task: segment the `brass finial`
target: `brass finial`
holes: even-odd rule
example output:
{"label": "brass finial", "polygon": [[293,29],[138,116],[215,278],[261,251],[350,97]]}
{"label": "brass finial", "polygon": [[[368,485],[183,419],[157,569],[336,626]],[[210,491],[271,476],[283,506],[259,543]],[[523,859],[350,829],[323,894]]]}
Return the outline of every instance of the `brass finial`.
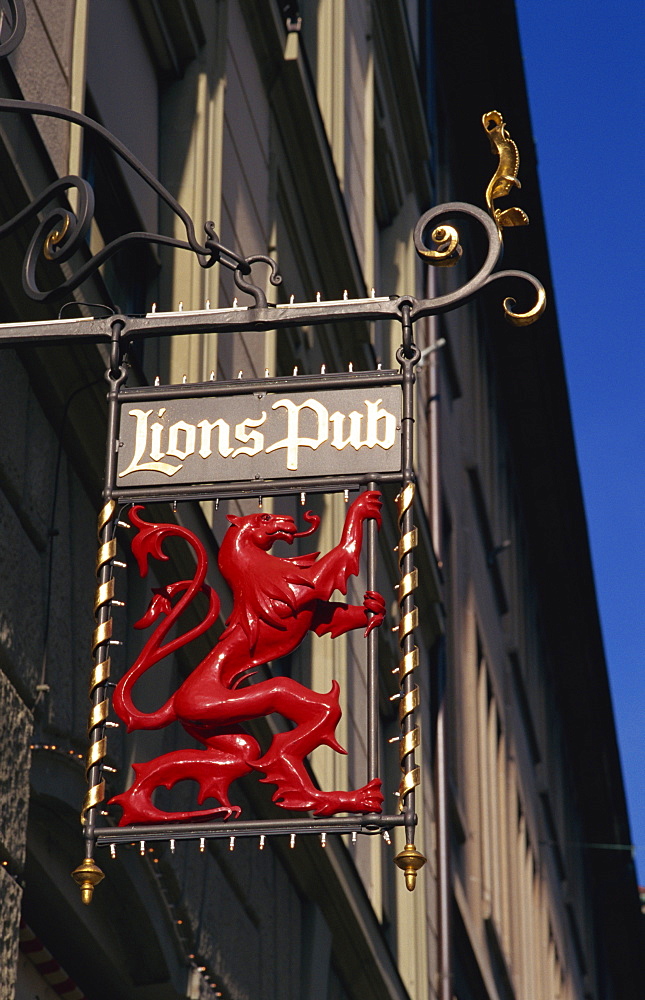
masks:
{"label": "brass finial", "polygon": [[408,891],[413,891],[416,883],[417,873],[426,863],[426,858],[417,851],[414,843],[406,843],[405,848],[394,858],[394,862],[404,873],[405,880]]}
{"label": "brass finial", "polygon": [[91,902],[93,896],[94,888],[104,879],[104,873],[100,870],[91,857],[86,857],[82,863],[71,873],[72,877],[75,881],[81,890],[81,898],[83,903],[87,905]]}
{"label": "brass finial", "polygon": [[486,190],[486,199],[489,212],[497,225],[501,240],[503,227],[528,225],[529,219],[525,212],[518,207],[511,207],[503,210],[495,207],[493,202],[498,198],[509,195],[514,187],[522,187],[518,179],[519,163],[519,152],[516,143],[511,139],[501,113],[494,110],[482,115],[482,124],[489,137],[492,153],[499,156],[499,164]]}

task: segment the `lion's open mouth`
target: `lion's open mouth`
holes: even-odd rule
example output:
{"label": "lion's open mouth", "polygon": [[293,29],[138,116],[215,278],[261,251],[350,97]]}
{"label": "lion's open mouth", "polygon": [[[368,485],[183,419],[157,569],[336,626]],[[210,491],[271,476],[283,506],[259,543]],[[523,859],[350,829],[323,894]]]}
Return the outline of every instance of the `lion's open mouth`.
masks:
{"label": "lion's open mouth", "polygon": [[299,537],[296,524],[292,522],[284,525],[278,525],[267,531],[267,535],[273,537],[277,540],[281,540],[287,542],[288,544],[292,544],[294,538]]}

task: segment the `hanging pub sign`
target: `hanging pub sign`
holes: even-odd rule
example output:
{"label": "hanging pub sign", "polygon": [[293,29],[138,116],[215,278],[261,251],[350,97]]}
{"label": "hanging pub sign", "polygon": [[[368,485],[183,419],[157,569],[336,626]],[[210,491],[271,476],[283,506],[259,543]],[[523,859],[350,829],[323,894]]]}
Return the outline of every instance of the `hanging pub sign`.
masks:
{"label": "hanging pub sign", "polygon": [[[58,107],[1,98],[0,112],[34,113],[68,121],[96,135],[151,188],[185,228],[185,239],[150,233],[121,234],[86,260],[95,195],[86,179],[62,177],[1,228],[3,237],[37,216],[40,220],[24,257],[23,290],[32,300],[45,303],[76,289],[128,241],[145,241],[193,251],[203,268],[217,263],[231,271],[237,288],[252,299],[253,305],[175,313],[73,319],[0,326],[0,344],[19,346],[87,341],[108,346],[108,423],[103,507],[98,517],[97,583],[86,766],[88,789],[82,809],[86,857],[73,874],[86,904],[104,876],[94,859],[95,850],[138,842],[144,854],[146,841],[197,840],[202,851],[208,838],[258,837],[261,848],[268,836],[318,835],[324,845],[329,834],[382,835],[403,827],[406,845],[394,859],[411,890],[425,859],[415,847],[419,693],[414,677],[418,665],[415,550],[414,371],[422,356],[412,333],[417,321],[455,309],[498,280],[532,287],[535,303],[523,313],[510,296],[502,302],[506,318],[519,328],[535,321],[545,309],[545,291],[536,277],[521,271],[494,271],[502,256],[504,228],[528,224],[522,209],[495,205],[518,189],[519,154],[499,111],[490,111],[481,119],[498,165],[486,191],[487,212],[459,201],[437,206],[422,214],[413,233],[414,249],[425,264],[443,268],[459,264],[463,254],[455,216],[484,229],[486,255],[478,270],[448,292],[421,300],[409,295],[308,302],[268,303],[265,289],[251,280],[253,267],[268,267],[270,284],[281,284],[275,260],[261,253],[245,257],[221,244],[212,222],[204,223],[205,241],[199,243],[194,223],[179,203],[110,132],[83,114]],[[137,338],[275,331],[347,322],[400,324],[398,369],[213,382],[196,385],[128,387],[124,356],[129,343]],[[365,775],[357,789],[320,789],[312,779],[306,758],[319,745],[343,752],[337,737],[342,692],[337,681],[322,694],[268,666],[291,654],[309,633],[337,638],[352,631],[365,634]],[[156,520],[148,502],[253,499],[259,503],[255,514],[232,514],[220,544],[217,563],[234,601],[220,637],[190,665],[187,675],[157,708],[144,707],[138,681],[196,638],[203,638],[219,616],[221,595],[208,582],[208,556],[204,543],[178,519]],[[387,742],[397,742],[401,774],[396,812],[386,811],[380,757],[378,630],[385,620],[386,600],[376,587],[378,544],[385,484],[396,484],[398,637],[399,735]],[[168,557],[167,544],[181,542],[193,556],[193,576],[151,588],[134,627],[148,633],[140,653],[119,678],[112,673],[113,608],[122,602],[116,588],[117,526],[131,527],[131,552],[143,578]],[[163,730],[177,722],[186,739],[183,747],[136,760],[130,785],[112,794],[106,790],[108,731],[123,722],[128,732]],[[306,510],[301,528],[288,512],[299,492],[303,504],[307,493],[345,493],[346,515],[336,544],[324,552],[273,553],[274,544],[315,537],[320,518]],[[256,819],[243,815],[232,784],[253,773],[272,788],[272,800],[285,817]],[[197,784],[197,809],[169,810],[155,793],[187,778]],[[15,7],[11,36],[3,42],[1,56],[15,50],[24,34],[22,0]],[[257,720],[276,715],[282,719],[264,751],[257,740]],[[361,598],[347,602],[350,579],[361,574]],[[182,633],[181,614],[202,607]],[[41,288],[38,280],[52,263],[57,271]],[[263,496],[273,496],[272,512],[262,509]],[[66,200],[68,189],[75,190],[75,213]],[[74,270],[75,251],[83,247],[83,262]]]}
{"label": "hanging pub sign", "polygon": [[[413,755],[420,742],[415,717],[420,698],[412,676],[419,659],[414,641],[416,572],[412,567],[416,536],[411,515],[415,492],[412,456],[414,366],[420,354],[409,339],[401,354],[402,369],[127,388],[125,368],[115,364],[106,374],[110,385],[104,510],[100,514],[96,598],[87,795],[82,812],[89,852],[74,875],[87,902],[102,874],[93,859],[93,848],[109,846],[112,853],[123,843],[187,839],[227,838],[282,835],[319,834],[323,844],[330,833],[384,835],[399,825],[406,829],[406,847],[396,858],[411,889],[424,857],[414,848],[414,790],[420,779]],[[356,789],[317,788],[307,763],[308,754],[322,745],[344,754],[336,734],[344,693],[335,679],[329,691],[319,692],[290,677],[268,673],[269,665],[294,652],[307,635],[339,637],[353,631],[363,633],[367,699],[365,779]],[[402,773],[396,814],[384,812],[384,790],[380,773],[379,676],[377,633],[386,616],[386,600],[376,587],[378,539],[383,507],[382,486],[398,483],[400,646],[400,756]],[[221,540],[216,563],[234,601],[222,634],[157,708],[144,708],[138,684],[156,666],[207,632],[219,618],[221,595],[208,584],[208,553],[201,539],[178,520],[156,520],[147,506],[150,502],[253,497],[260,501],[256,513],[227,515],[229,525]],[[132,555],[143,578],[168,556],[167,543],[181,541],[193,555],[194,576],[153,587],[134,627],[149,632],[139,654],[117,681],[111,680],[112,609],[115,603],[116,529],[130,523]],[[104,775],[110,712],[123,722],[128,733],[161,729],[178,722],[186,737],[186,746],[133,762],[130,786],[108,797]],[[326,552],[304,551],[287,556],[274,553],[274,545],[316,536],[321,517],[304,510],[302,529],[282,506],[295,494],[304,502],[307,493],[345,493],[346,513],[337,543]],[[251,773],[273,788],[272,801],[286,813],[282,820],[255,819],[244,816],[231,785]],[[157,793],[189,779],[197,790],[194,808],[173,809],[159,803]],[[255,721],[277,715],[284,721],[263,752],[253,728]],[[361,600],[346,600],[352,576],[365,581]],[[182,627],[182,616],[197,601],[198,623]],[[261,506],[266,494],[275,496],[271,513]]]}

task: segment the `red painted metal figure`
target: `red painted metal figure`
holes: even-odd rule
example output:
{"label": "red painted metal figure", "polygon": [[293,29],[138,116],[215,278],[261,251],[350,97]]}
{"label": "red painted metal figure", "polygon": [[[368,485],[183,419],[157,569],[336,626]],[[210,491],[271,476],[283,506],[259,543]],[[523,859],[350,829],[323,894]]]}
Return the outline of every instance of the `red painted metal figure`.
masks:
{"label": "red painted metal figure", "polygon": [[[358,574],[364,522],[371,518],[381,525],[381,494],[370,490],[360,495],[349,507],[339,545],[323,556],[317,553],[282,559],[269,553],[274,543],[313,534],[320,519],[309,511],[304,516],[312,527],[300,533],[291,517],[264,513],[228,518],[231,523],[220,548],[218,564],[233,593],[233,609],[219,641],[161,708],[148,714],[137,709],[131,697],[134,684],[149,668],[204,632],[216,621],[220,605],[216,593],[206,584],[207,556],[199,539],[190,530],[175,524],[154,524],[140,519],[141,506],[130,509],[130,522],[139,529],[131,545],[142,576],[148,573],[148,558],[168,559],[162,548],[164,539],[173,536],[185,539],[197,554],[197,567],[193,579],[156,588],[148,610],[135,627],[144,628],[159,622],[133,665],[116,686],[112,705],[130,730],[160,729],[176,720],[206,748],[173,751],[145,763],[134,763],[135,781],[127,791],[110,799],[124,810],[119,824],[196,821],[240,815],[240,807],[231,804],[227,792],[232,781],[254,770],[264,773],[263,781],[278,786],[272,801],[288,809],[313,810],[316,816],[329,816],[339,812],[380,812],[383,800],[379,778],[354,791],[323,791],[315,787],[303,762],[309,752],[322,744],[344,754],[334,734],[341,715],[337,681],[328,693],[320,694],[285,676],[239,686],[255,668],[293,652],[309,631],[336,637],[356,628],[365,628],[365,635],[384,621],[384,600],[377,592],[367,592],[361,607],[329,600],[335,590],[346,595],[349,576]],[[198,803],[212,796],[222,804],[214,809],[164,813],[151,802],[156,787],[171,787],[184,778],[199,782]],[[255,738],[243,730],[241,723],[276,712],[292,722],[295,727],[274,737],[264,756]],[[182,613],[200,592],[206,595],[210,605],[202,622],[182,635],[163,643],[165,638]]]}

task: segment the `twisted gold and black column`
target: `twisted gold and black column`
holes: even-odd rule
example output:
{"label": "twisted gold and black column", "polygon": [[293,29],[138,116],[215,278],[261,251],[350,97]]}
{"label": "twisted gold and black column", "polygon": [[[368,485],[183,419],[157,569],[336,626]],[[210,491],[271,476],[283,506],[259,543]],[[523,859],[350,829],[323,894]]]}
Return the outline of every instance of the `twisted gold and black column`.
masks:
{"label": "twisted gold and black column", "polygon": [[106,697],[106,683],[110,675],[110,641],[112,633],[111,603],[114,597],[113,561],[116,555],[115,519],[116,501],[110,500],[103,507],[98,516],[97,532],[99,544],[96,563],[97,586],[94,603],[94,613],[96,624],[92,638],[92,651],[94,662],[89,691],[91,706],[88,724],[89,747],[86,757],[86,771],[88,786],[81,813],[81,821],[85,828],[86,856],[83,863],[71,874],[81,889],[83,903],[91,902],[94,887],[103,879],[103,874],[92,859],[96,809],[105,798],[105,783],[102,776],[102,763],[107,751],[105,728],[110,703]]}
{"label": "twisted gold and black column", "polygon": [[414,552],[418,539],[417,529],[411,525],[415,486],[414,482],[408,482],[396,498],[400,535],[398,550],[400,577],[398,596],[400,611],[398,638],[401,654],[398,673],[401,696],[399,704],[399,723],[401,728],[400,751],[400,761],[402,776],[399,787],[399,809],[406,814],[406,847],[395,857],[395,862],[404,872],[407,887],[411,892],[415,886],[417,872],[427,861],[416,849],[414,842],[414,828],[416,824],[414,791],[420,782],[420,770],[415,761],[415,750],[420,744],[420,731],[416,721],[415,713],[419,703],[419,690],[414,679],[414,673],[419,663],[419,652],[414,639],[414,631],[418,624],[418,610],[414,603],[414,593],[418,585],[418,570],[413,565]]}
{"label": "twisted gold and black column", "polygon": [[415,790],[420,782],[420,770],[415,761],[415,752],[420,742],[420,731],[416,721],[416,710],[419,704],[419,691],[414,679],[414,673],[419,663],[419,653],[415,641],[414,631],[418,625],[418,610],[415,604],[415,591],[418,585],[418,572],[414,565],[414,551],[418,542],[418,533],[414,523],[413,508],[416,490],[414,471],[414,401],[415,367],[421,355],[413,340],[411,309],[411,301],[401,301],[402,344],[397,353],[403,377],[402,440],[402,488],[396,499],[399,531],[398,557],[400,577],[398,592],[400,616],[398,638],[401,656],[398,669],[400,692],[399,722],[401,730],[400,745],[400,763],[402,776],[399,788],[399,809],[403,813],[406,841],[405,848],[393,860],[404,873],[407,890],[415,889],[417,872],[427,861],[416,849],[414,840],[417,818],[415,807]]}

